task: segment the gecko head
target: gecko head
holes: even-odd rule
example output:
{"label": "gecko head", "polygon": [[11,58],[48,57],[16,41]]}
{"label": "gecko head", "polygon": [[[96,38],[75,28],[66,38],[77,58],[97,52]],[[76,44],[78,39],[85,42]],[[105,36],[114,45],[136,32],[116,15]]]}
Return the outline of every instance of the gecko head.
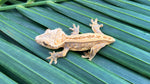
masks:
{"label": "gecko head", "polygon": [[35,41],[39,44],[45,47],[49,47],[54,44],[55,38],[56,40],[56,35],[57,35],[61,32],[63,31],[59,28],[52,30],[48,29],[42,34],[35,37]]}

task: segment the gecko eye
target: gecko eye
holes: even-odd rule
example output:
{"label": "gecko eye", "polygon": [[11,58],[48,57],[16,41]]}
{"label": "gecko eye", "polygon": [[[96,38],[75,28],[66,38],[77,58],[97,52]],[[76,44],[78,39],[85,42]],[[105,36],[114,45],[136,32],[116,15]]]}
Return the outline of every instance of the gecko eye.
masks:
{"label": "gecko eye", "polygon": [[43,43],[46,47],[48,44],[44,42]]}

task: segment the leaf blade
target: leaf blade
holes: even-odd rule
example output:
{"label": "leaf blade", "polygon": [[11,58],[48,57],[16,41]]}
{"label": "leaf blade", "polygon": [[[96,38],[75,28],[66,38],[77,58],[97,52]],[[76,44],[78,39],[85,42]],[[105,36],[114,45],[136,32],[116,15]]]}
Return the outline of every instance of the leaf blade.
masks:
{"label": "leaf blade", "polygon": [[[9,69],[8,67],[11,63],[11,66],[14,66],[12,67],[10,67],[12,71],[12,72],[17,73],[15,74],[20,76],[18,77],[21,77],[26,81],[29,83],[41,83],[39,82],[48,83],[59,83],[61,82],[57,80],[61,80],[65,83],[68,83],[68,81],[73,83],[77,82],[75,83],[82,83],[77,80],[73,78],[67,74],[58,69],[53,66],[51,66],[45,62],[43,61],[40,60],[42,59],[37,58],[31,54],[11,44],[7,42],[2,39],[0,39],[0,44],[4,46],[0,46],[1,48],[0,52],[1,56],[1,57],[3,60],[1,61],[1,65]],[[21,72],[24,70],[25,70],[25,72],[23,73],[28,73],[29,74],[25,74],[23,76]],[[7,60],[5,59],[8,59],[12,61],[6,64],[6,62]],[[42,73],[44,71],[48,73],[52,75],[50,75]],[[16,63],[18,66],[17,68],[15,65]],[[30,71],[27,72],[26,68],[27,69]],[[32,76],[27,75],[30,74],[32,74]],[[9,48],[10,49],[6,49],[5,47]],[[19,56],[24,56],[23,58]],[[21,69],[23,69],[23,70],[19,71]],[[33,78],[37,78],[36,80]],[[52,77],[55,76],[55,78]],[[30,80],[27,79],[31,78],[30,79]],[[6,55],[4,56],[1,55]],[[15,50],[15,54],[14,52]],[[8,53],[9,51],[9,55]],[[26,62],[27,61],[29,62]],[[20,65],[20,68],[19,67]],[[13,69],[14,68],[16,69]]]}
{"label": "leaf blade", "polygon": [[111,0],[105,0],[105,1],[113,4],[121,7],[126,9],[134,11],[140,13],[144,14],[149,16],[150,14],[150,7],[142,4],[137,3],[132,1],[122,0],[115,0],[117,1]]}
{"label": "leaf blade", "polygon": [[[123,9],[107,4],[102,4],[95,2],[85,0],[79,1],[81,0],[74,0],[76,1],[83,4],[84,5],[85,5],[92,8],[92,9],[96,10],[100,12],[102,12],[110,16],[114,17],[118,19],[134,25],[139,26],[139,27],[149,31],[150,29],[148,26],[150,22],[150,17],[149,17],[145,15],[141,14],[128,10]],[[88,3],[84,3],[84,1],[86,2]],[[137,23],[138,21],[138,25]]]}
{"label": "leaf blade", "polygon": [[[99,83],[101,81],[103,82],[104,79],[104,82],[106,81],[106,82],[115,82],[115,81],[111,81],[107,79],[110,79],[110,78],[119,82],[125,82],[126,83],[127,82],[119,77],[117,77],[115,75],[111,75],[111,73],[108,72],[107,71],[105,72],[106,71],[98,67],[98,66],[96,66],[98,68],[95,70],[96,72],[106,73],[103,76],[108,75],[108,74],[112,76],[109,77],[109,78],[105,78],[105,81],[104,78],[101,76],[96,74],[97,73],[91,72],[91,70],[88,70],[88,69],[87,70],[85,68],[81,68],[83,65],[86,65],[82,63],[81,62],[82,66],[78,64],[78,65],[76,65],[76,60],[79,60],[79,59],[82,60],[82,58],[79,57],[79,55],[75,55],[75,56],[74,55],[72,59],[74,59],[74,60],[70,61],[68,60],[70,63],[72,63],[74,66],[77,66],[80,69],[84,71],[86,70],[88,72],[87,74],[94,76],[94,78],[95,78],[99,80]],[[91,67],[95,66],[94,64],[91,65]],[[45,53],[40,51],[40,52],[38,52],[38,53]],[[89,62],[87,62],[87,60],[86,60],[86,63],[88,64],[88,63],[90,64]],[[59,67],[60,68],[60,67],[64,67],[64,66],[61,66]],[[35,53],[37,53],[36,50]],[[59,65],[56,65],[56,66],[59,66]],[[88,66],[85,67],[88,68]],[[3,29],[3,31],[5,30]],[[69,53],[68,55],[70,55]],[[71,72],[70,74],[72,74]],[[82,77],[82,75],[80,75]],[[29,33],[32,34],[32,33]],[[66,60],[67,60],[67,57]],[[63,65],[63,64],[60,64]],[[76,74],[76,73],[73,73]],[[84,78],[81,78],[84,79]],[[30,43],[28,42],[28,43]],[[77,59],[75,60],[75,59]],[[19,28],[19,27],[18,27]],[[23,27],[22,28],[23,28]],[[10,30],[10,29],[9,30]],[[24,37],[25,38],[25,37]],[[103,80],[102,80],[103,79]],[[86,80],[87,81],[87,80]],[[90,80],[89,80],[90,81]],[[98,81],[97,82],[98,82]]]}
{"label": "leaf blade", "polygon": [[1,72],[0,73],[0,83],[3,84],[18,84],[18,83],[14,81],[7,76]]}

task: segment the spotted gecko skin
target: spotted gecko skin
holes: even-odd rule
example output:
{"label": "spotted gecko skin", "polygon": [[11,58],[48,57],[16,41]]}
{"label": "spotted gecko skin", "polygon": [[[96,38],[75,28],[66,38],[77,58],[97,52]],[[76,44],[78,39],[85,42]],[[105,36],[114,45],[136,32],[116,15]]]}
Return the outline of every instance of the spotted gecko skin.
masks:
{"label": "spotted gecko skin", "polygon": [[91,61],[99,50],[105,46],[110,44],[116,41],[115,40],[113,37],[106,35],[101,32],[100,28],[103,27],[103,24],[100,25],[97,23],[98,19],[93,20],[92,18],[91,20],[92,24],[90,24],[94,33],[89,33],[79,34],[79,24],[76,28],[75,24],[73,24],[73,28],[71,28],[69,29],[73,31],[71,35],[67,35],[59,28],[53,30],[47,29],[43,34],[36,36],[35,41],[39,44],[50,49],[57,49],[62,47],[64,48],[63,51],[59,52],[54,52],[56,51],[50,52],[49,52],[51,56],[49,57],[46,58],[52,60],[48,63],[51,64],[52,64],[53,60],[56,65],[57,61],[57,58],[61,57],[65,57],[67,53],[69,50],[76,51],[82,51],[91,50],[88,52],[84,54],[86,55],[82,55],[82,58],[89,58],[90,62]]}

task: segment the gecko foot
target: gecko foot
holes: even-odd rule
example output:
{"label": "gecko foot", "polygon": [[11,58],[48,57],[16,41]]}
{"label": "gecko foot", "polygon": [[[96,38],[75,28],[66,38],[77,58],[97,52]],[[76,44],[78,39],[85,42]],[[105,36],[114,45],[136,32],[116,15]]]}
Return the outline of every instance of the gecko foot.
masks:
{"label": "gecko foot", "polygon": [[99,24],[97,23],[98,21],[97,17],[95,20],[91,19],[91,23],[93,23],[89,25],[93,28],[92,29],[95,33],[99,33],[103,34],[100,30],[101,27],[103,27],[103,24]]}
{"label": "gecko foot", "polygon": [[79,24],[76,28],[75,24],[73,24],[73,28],[68,28],[73,31],[71,35],[74,35],[79,34]]}
{"label": "gecko foot", "polygon": [[92,24],[89,25],[95,28],[98,28],[103,27],[103,24],[100,24],[100,25],[97,23],[98,19],[96,17],[95,22],[92,18],[91,21]]}
{"label": "gecko foot", "polygon": [[89,58],[90,56],[90,52],[86,53],[86,52],[83,53],[86,55],[82,55],[82,58]]}
{"label": "gecko foot", "polygon": [[86,52],[83,53],[86,55],[82,55],[82,58],[90,58],[88,60],[90,61],[94,58],[90,56],[90,52],[86,53]]}
{"label": "gecko foot", "polygon": [[56,65],[57,63],[58,54],[54,52],[56,51],[53,51],[53,52],[49,52],[49,53],[51,56],[46,58],[46,59],[50,59],[52,60],[48,63],[51,64],[52,64],[53,60]]}

